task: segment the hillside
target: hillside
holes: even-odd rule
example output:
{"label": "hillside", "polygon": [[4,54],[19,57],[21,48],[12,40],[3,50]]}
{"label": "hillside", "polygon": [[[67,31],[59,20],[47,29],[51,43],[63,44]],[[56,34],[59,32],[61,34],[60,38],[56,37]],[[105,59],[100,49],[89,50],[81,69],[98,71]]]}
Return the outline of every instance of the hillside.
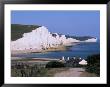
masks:
{"label": "hillside", "polygon": [[24,33],[30,32],[35,29],[41,26],[35,25],[27,25],[15,24],[11,24],[11,40],[14,41],[20,38],[21,38]]}
{"label": "hillside", "polygon": [[[27,25],[15,24],[11,24],[11,40],[14,41],[22,37],[23,34],[26,33],[30,32],[35,29],[41,26],[37,25]],[[87,36],[72,36],[66,35],[65,34],[66,38],[73,38],[77,40],[84,41],[85,40],[94,38],[95,37]],[[62,34],[59,34],[60,37]]]}

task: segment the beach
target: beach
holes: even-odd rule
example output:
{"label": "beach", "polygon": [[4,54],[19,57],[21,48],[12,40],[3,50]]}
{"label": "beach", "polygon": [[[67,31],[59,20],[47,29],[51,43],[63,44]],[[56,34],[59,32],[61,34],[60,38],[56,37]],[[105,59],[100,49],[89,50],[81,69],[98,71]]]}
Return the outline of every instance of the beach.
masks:
{"label": "beach", "polygon": [[40,50],[36,49],[32,49],[20,50],[11,50],[11,55],[18,54],[25,53],[29,54],[27,53],[44,53],[49,52],[62,51],[67,51],[65,50],[69,49],[69,45],[68,47],[66,46],[61,45],[63,46],[52,47],[45,49]]}

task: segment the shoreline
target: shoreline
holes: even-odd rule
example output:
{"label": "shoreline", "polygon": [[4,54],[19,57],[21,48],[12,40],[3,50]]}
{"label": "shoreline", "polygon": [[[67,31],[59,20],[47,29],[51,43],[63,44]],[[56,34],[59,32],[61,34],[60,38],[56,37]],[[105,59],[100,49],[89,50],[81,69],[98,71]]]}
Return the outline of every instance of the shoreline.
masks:
{"label": "shoreline", "polygon": [[16,54],[29,53],[44,53],[49,52],[53,52],[57,51],[55,52],[62,51],[67,51],[68,50],[75,45],[81,44],[78,42],[73,42],[75,43],[71,42],[73,43],[67,43],[63,45],[60,45],[52,47],[47,48],[43,48],[39,50],[37,48],[33,49],[29,49],[21,50],[11,50],[11,54],[14,55],[15,54],[16,56]]}
{"label": "shoreline", "polygon": [[49,52],[60,51],[64,51],[68,50],[71,46],[56,46],[58,47],[53,47],[40,50],[36,49],[32,49],[20,50],[11,50],[11,55],[13,55],[25,53],[44,53]]}
{"label": "shoreline", "polygon": [[[81,43],[77,42],[76,43],[72,44],[74,43],[69,44],[69,43],[65,45],[60,45],[55,47],[43,48],[39,50],[37,48],[33,49],[29,49],[21,50],[11,50],[11,55],[13,55],[25,53],[44,53],[49,52],[53,52],[57,51],[55,52],[61,51],[65,51],[69,50],[72,46],[77,45],[82,43],[86,43],[84,42],[79,42]],[[90,42],[85,42],[88,43],[92,43]]]}

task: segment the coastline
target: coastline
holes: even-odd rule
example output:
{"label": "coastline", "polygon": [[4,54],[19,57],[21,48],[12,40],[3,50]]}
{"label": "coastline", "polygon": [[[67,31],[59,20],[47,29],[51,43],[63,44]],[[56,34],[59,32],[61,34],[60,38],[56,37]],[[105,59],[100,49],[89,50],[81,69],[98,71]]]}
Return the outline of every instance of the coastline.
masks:
{"label": "coastline", "polygon": [[11,55],[17,54],[28,53],[43,53],[47,52],[60,51],[65,51],[71,47],[67,46],[61,45],[63,46],[52,47],[40,50],[36,49],[32,49],[20,50],[11,50]]}
{"label": "coastline", "polygon": [[[13,55],[25,53],[44,53],[49,52],[62,51],[67,51],[68,50],[73,46],[84,43],[85,43],[86,42],[82,42],[79,42],[81,43],[77,42],[77,43],[71,43],[69,44],[68,42],[68,44],[56,46],[47,48],[43,48],[40,50],[36,49],[38,48],[33,49],[29,49],[21,50],[11,50],[11,55]],[[93,43],[95,42],[87,42],[86,43]]]}

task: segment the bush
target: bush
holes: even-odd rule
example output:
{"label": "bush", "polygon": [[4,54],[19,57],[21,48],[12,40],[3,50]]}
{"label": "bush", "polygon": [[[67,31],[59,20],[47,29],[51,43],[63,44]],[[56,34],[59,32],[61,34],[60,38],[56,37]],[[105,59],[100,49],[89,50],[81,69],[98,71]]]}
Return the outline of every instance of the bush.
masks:
{"label": "bush", "polygon": [[20,65],[16,65],[12,67],[11,72],[11,76],[14,77],[32,77],[45,76],[47,73],[47,69],[43,67],[39,67],[39,66],[35,64],[35,65],[21,64]]}
{"label": "bush", "polygon": [[84,67],[78,63],[81,61],[79,58],[74,58],[76,59],[72,58],[71,59],[66,61],[65,66],[68,67],[74,67],[72,68],[76,67],[74,68],[79,67]]}
{"label": "bush", "polygon": [[48,62],[46,65],[46,68],[57,68],[64,67],[64,63],[56,61],[50,61],[52,62]]}
{"label": "bush", "polygon": [[88,65],[87,63],[86,71],[93,73],[94,73],[98,76],[100,76],[100,54],[95,55],[89,56],[88,55],[87,60],[86,58]]}

